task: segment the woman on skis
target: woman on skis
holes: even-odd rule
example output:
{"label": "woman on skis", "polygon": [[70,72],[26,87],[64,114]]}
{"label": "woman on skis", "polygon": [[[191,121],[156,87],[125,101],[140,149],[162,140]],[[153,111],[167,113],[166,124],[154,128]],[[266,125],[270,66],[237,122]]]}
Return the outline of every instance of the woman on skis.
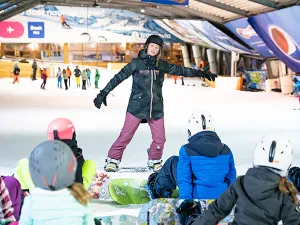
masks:
{"label": "woman on skis", "polygon": [[134,59],[128,64],[118,73],[111,79],[104,89],[103,88],[94,100],[95,105],[99,110],[102,103],[107,106],[106,97],[113,89],[123,81],[132,75],[133,79],[132,90],[123,127],[118,138],[109,150],[105,168],[106,171],[114,172],[118,170],[118,166],[121,161],[124,150],[133,137],[141,122],[147,122],[150,127],[153,141],[148,152],[148,167],[154,171],[161,169],[161,158],[163,153],[165,138],[164,115],[162,89],[165,73],[179,76],[194,77],[203,77],[214,81],[217,75],[210,73],[171,64],[161,59],[160,58],[163,46],[163,39],[157,35],[151,35],[146,41],[144,49],[140,50],[138,57]]}

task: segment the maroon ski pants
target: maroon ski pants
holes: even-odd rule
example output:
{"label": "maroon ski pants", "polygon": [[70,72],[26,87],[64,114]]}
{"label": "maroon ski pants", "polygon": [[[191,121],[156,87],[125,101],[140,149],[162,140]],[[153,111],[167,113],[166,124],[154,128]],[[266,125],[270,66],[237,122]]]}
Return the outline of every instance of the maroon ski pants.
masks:
{"label": "maroon ski pants", "polygon": [[[127,112],[124,124],[119,136],[113,144],[109,150],[108,155],[109,158],[116,159],[121,161],[123,153],[126,147],[132,139],[142,120]],[[166,141],[165,136],[164,118],[156,120],[152,119],[148,121],[150,128],[152,136],[152,141],[149,152],[148,157],[149,160],[157,160],[161,159],[163,152],[165,141]]]}

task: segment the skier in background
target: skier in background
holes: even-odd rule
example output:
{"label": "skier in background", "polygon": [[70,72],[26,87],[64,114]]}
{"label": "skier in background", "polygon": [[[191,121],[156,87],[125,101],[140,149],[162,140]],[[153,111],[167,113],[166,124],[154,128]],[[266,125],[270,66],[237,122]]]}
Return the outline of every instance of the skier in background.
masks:
{"label": "skier in background", "polygon": [[47,76],[48,78],[46,68],[44,68],[42,72],[42,77],[43,83],[41,85],[41,89],[45,89],[45,87],[47,80]]}
{"label": "skier in background", "polygon": [[70,69],[68,65],[66,71],[67,72],[69,83],[69,88],[70,86],[70,81],[72,74],[71,70]]}
{"label": "skier in background", "polygon": [[62,15],[61,14],[60,19],[62,26],[62,28],[72,28],[66,23],[66,19],[64,15]]}
{"label": "skier in background", "polygon": [[16,63],[13,69],[14,78],[13,83],[14,85],[17,81],[19,85],[19,81],[20,69],[18,66],[18,64]]}
{"label": "skier in background", "polygon": [[164,43],[162,38],[157,35],[150,35],[146,42],[144,49],[139,51],[138,58],[134,59],[110,80],[110,81],[100,92],[94,100],[94,104],[99,110],[102,104],[107,105],[107,95],[117,86],[123,81],[133,75],[133,80],[132,89],[125,120],[124,125],[118,138],[110,148],[108,154],[106,161],[105,170],[113,172],[117,171],[125,149],[132,139],[141,122],[148,122],[150,127],[153,141],[148,152],[148,167],[154,171],[158,171],[161,167],[162,163],[161,157],[162,157],[165,141],[164,115],[162,89],[165,73],[181,76],[194,77],[205,77],[210,80],[215,80],[217,75],[210,73],[175,65],[160,59]]}
{"label": "skier in background", "polygon": [[82,73],[80,69],[79,69],[77,65],[76,68],[73,72],[75,76],[76,80],[77,87],[80,87],[81,83],[80,85],[80,77]]}
{"label": "skier in background", "polygon": [[88,86],[91,86],[90,77],[91,79],[91,72],[89,68],[86,69],[87,77],[87,82]]}
{"label": "skier in background", "polygon": [[35,58],[32,65],[33,73],[32,80],[38,80],[36,78],[37,64]]}
{"label": "skier in background", "polygon": [[95,86],[96,89],[100,88],[98,86],[98,82],[100,78],[100,73],[98,69],[96,69],[95,78],[94,82]]}

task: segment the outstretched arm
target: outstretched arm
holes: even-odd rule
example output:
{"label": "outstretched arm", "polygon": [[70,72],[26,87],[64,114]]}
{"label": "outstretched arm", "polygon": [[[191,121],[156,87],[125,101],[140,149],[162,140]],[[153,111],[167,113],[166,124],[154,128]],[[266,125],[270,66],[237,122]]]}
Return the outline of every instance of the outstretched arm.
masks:
{"label": "outstretched arm", "polygon": [[177,76],[192,77],[203,77],[211,81],[211,80],[214,81],[217,76],[216,74],[212,74],[211,72],[199,70],[194,69],[185,67],[183,66],[178,66],[174,64],[170,64],[170,63],[164,61],[166,73]]}
{"label": "outstretched arm", "polygon": [[171,64],[167,62],[165,62],[166,73],[177,76],[194,77],[204,77],[204,72],[201,70],[192,69],[187,67],[182,66],[178,66],[174,64]]}
{"label": "outstretched arm", "polygon": [[109,93],[110,92],[117,86],[126,79],[130,77],[134,72],[136,68],[136,64],[135,61],[131,61],[131,62],[126,65],[126,66],[122,68],[122,70],[117,73],[108,83],[103,90],[105,93]]}

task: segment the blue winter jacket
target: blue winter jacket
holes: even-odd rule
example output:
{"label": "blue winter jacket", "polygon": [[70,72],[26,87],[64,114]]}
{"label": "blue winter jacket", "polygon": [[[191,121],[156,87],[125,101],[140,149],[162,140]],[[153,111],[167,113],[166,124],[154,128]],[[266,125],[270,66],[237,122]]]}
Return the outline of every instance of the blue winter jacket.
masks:
{"label": "blue winter jacket", "polygon": [[212,131],[204,131],[196,134],[189,138],[189,143],[181,147],[179,155],[179,160],[177,168],[177,175],[178,185],[180,192],[180,198],[185,199],[189,199],[193,198],[200,199],[215,199],[219,197],[236,178],[236,172],[233,155],[231,151],[227,145],[223,144],[217,134]]}

